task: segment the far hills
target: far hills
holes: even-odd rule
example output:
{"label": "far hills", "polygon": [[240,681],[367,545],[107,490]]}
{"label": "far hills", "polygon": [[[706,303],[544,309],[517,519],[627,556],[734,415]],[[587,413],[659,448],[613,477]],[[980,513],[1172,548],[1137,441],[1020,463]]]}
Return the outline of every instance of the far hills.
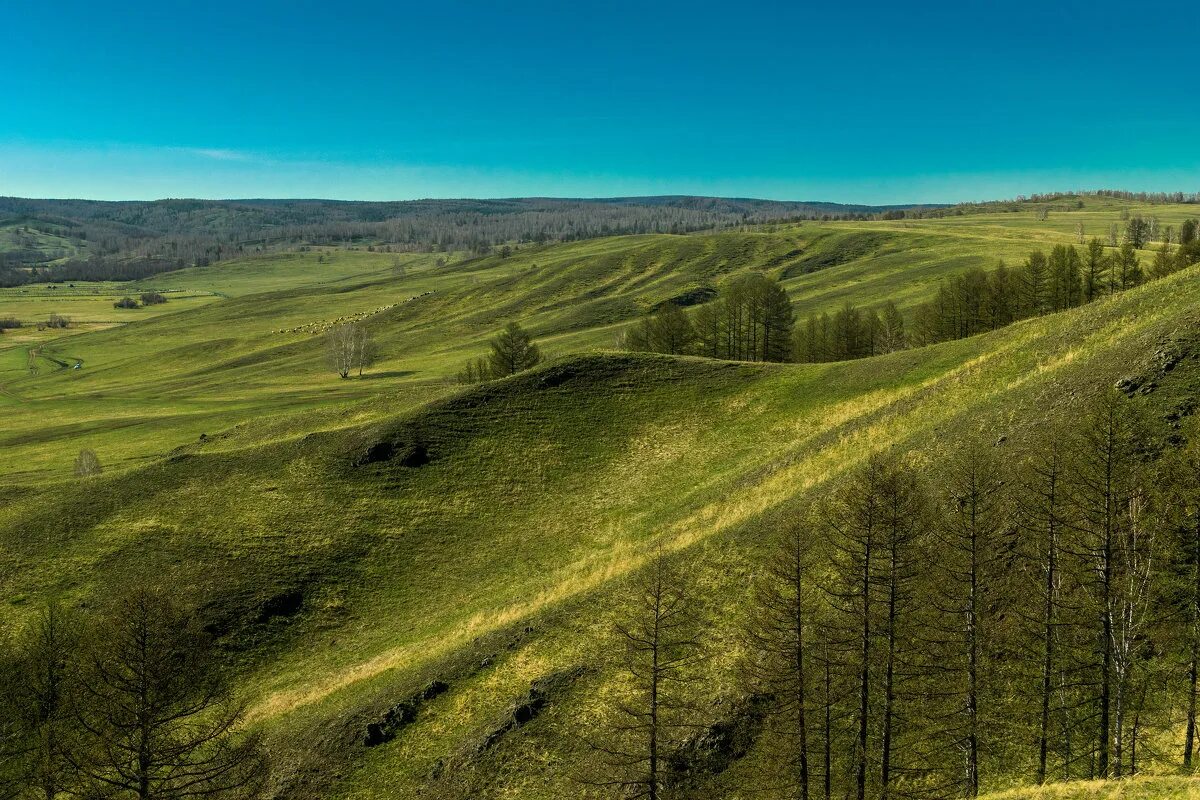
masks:
{"label": "far hills", "polygon": [[469,251],[478,254],[508,242],[570,241],[609,235],[688,232],[783,220],[864,217],[922,206],[876,206],[683,196],[590,199],[528,198],[485,200],[423,200],[392,202],[269,199],[122,201],[46,200],[0,197],[0,285],[19,282],[24,271],[34,267],[65,278],[145,277],[157,272],[303,244],[351,245],[385,241],[389,251]]}

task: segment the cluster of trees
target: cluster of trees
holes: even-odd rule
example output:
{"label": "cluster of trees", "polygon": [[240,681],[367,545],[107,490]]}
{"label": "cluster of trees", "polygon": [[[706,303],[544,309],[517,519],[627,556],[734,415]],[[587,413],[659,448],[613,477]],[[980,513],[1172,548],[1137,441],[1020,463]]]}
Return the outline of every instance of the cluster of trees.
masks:
{"label": "cluster of trees", "polygon": [[[529,369],[542,361],[542,353],[528,332],[518,322],[511,322],[490,341],[489,355],[469,360],[457,377],[461,383],[474,383],[501,378]],[[332,326],[325,334],[326,365],[344,379],[356,370],[361,378],[364,369],[376,363],[379,357],[378,345],[367,325],[361,322],[349,322]]]}
{"label": "cluster of trees", "polygon": [[162,304],[167,302],[166,297],[160,293],[156,292],[144,292],[136,299],[131,296],[125,296],[114,302],[114,308],[123,309],[135,309],[139,307],[139,299],[141,306],[148,306]]}
{"label": "cluster of trees", "polygon": [[489,353],[485,356],[469,360],[457,377],[461,383],[471,384],[506,377],[531,368],[541,362],[542,354],[529,333],[515,321],[507,324],[505,328],[491,340]]}
{"label": "cluster of trees", "polygon": [[796,362],[811,363],[844,360],[872,356],[904,349],[907,345],[904,320],[894,303],[889,301],[878,308],[865,311],[851,304],[846,305],[833,315],[826,313],[810,315],[802,326],[798,326],[795,334],[793,355]]}
{"label": "cluster of trees", "polygon": [[[916,345],[961,338],[1008,325],[1017,320],[1087,304],[1099,298],[1140,284],[1149,278],[1159,278],[1200,261],[1200,242],[1196,242],[1196,223],[1190,222],[1183,227],[1181,240],[1187,242],[1176,248],[1164,240],[1147,272],[1143,266],[1134,241],[1128,239],[1110,253],[1099,239],[1093,239],[1082,250],[1070,245],[1055,246],[1048,255],[1041,251],[1034,251],[1018,269],[1011,270],[1002,264],[990,272],[972,270],[943,282],[933,300],[918,307],[914,313],[911,328],[911,343]],[[1129,237],[1144,235],[1135,230]]]}
{"label": "cluster of trees", "polygon": [[[1139,202],[1155,204],[1200,204],[1200,193],[1168,192],[1135,192],[1120,190],[1096,190],[1090,193],[1097,196]],[[1033,199],[1037,199],[1036,194]]]}
{"label": "cluster of trees", "polygon": [[0,261],[0,286],[11,287],[40,282],[91,281],[126,281],[141,280],[165,272],[183,268],[199,262],[183,258],[128,257],[119,251],[112,255],[94,255],[84,259],[75,258],[51,265],[21,269],[20,264],[13,262],[6,264]]}
{"label": "cluster of trees", "polygon": [[102,614],[88,614],[55,605],[48,606],[19,636],[0,664],[3,674],[0,696],[0,789],[6,796],[56,798],[223,798],[242,800],[258,796],[268,779],[268,763],[260,739],[241,730],[243,710],[231,697],[213,661],[211,642],[195,618],[160,590],[140,589],[123,596]]}
{"label": "cluster of trees", "polygon": [[[1124,398],[1115,392],[1097,400],[1075,425],[1049,432],[1023,463],[1002,452],[1002,445],[971,445],[931,462],[876,455],[817,504],[779,517],[773,553],[762,562],[744,635],[743,694],[769,702],[770,718],[760,739],[769,786],[792,786],[792,797],[972,797],[1010,781],[1117,777],[1139,773],[1149,762],[1191,765],[1197,748],[1197,692],[1200,673],[1200,423],[1184,447],[1165,446]],[[669,768],[705,728],[702,704],[703,619],[676,571],[656,564],[624,615],[618,636],[625,644],[626,687],[597,740],[601,782],[622,787],[632,796],[659,797],[680,777]]]}
{"label": "cluster of trees", "polygon": [[715,300],[703,304],[690,316],[674,303],[665,303],[657,311],[633,324],[624,334],[623,346],[630,350],[676,354],[693,354],[716,358],[752,361],[787,361],[791,356],[794,319],[790,299],[778,279],[753,271],[736,277],[722,287]]}
{"label": "cluster of trees", "polygon": [[993,213],[1000,211],[1013,213],[1028,212],[1030,203],[1043,204],[1037,211],[1040,219],[1045,219],[1049,211],[1072,211],[1084,208],[1083,197],[1103,197],[1150,204],[1200,204],[1200,193],[1153,193],[1116,190],[1092,190],[1073,192],[1038,193],[1030,195],[1020,195],[1012,199],[974,203],[962,203],[951,206],[912,208],[887,218],[897,219],[910,218],[937,218],[949,216],[961,216],[972,213]]}
{"label": "cluster of trees", "polygon": [[[1019,320],[1083,305],[1103,297],[1179,270],[1200,262],[1200,227],[1195,220],[1187,220],[1180,228],[1177,247],[1171,243],[1176,238],[1170,229],[1157,229],[1145,220],[1133,216],[1127,223],[1124,243],[1108,249],[1100,239],[1092,238],[1083,249],[1072,245],[1057,245],[1048,253],[1034,250],[1020,267],[1011,269],[1002,263],[993,270],[973,269],[942,281],[934,298],[916,308],[907,326],[892,302],[867,311],[849,304],[834,314],[811,315],[796,331],[795,360],[803,362],[833,361],[874,355],[908,347],[958,339],[1007,326]],[[1145,246],[1153,230],[1162,240],[1148,269],[1144,267],[1136,248]]]}

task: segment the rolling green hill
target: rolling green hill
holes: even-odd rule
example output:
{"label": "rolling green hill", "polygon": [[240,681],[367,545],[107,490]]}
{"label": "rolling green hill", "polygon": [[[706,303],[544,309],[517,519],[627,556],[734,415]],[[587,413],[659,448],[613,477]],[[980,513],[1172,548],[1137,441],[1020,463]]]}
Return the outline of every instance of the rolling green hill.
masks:
{"label": "rolling green hill", "polygon": [[[1152,376],[1156,389],[1135,399],[1155,415],[1175,411],[1200,389],[1200,286],[1195,268],[1076,310],[1026,321],[988,335],[851,362],[798,365],[737,363],[611,351],[620,327],[656,304],[752,268],[783,275],[797,314],[894,299],[905,310],[928,298],[939,279],[967,268],[1021,259],[1032,247],[1075,241],[1077,221],[1099,236],[1128,204],[1098,200],[1075,213],[982,214],[936,220],[809,223],[718,234],[629,236],[517,249],[515,253],[440,264],[433,255],[405,255],[400,276],[391,255],[351,251],[278,254],[159,276],[134,288],[180,291],[166,305],[109,317],[84,287],[55,296],[65,314],[80,302],[79,327],[63,332],[9,331],[0,341],[0,569],[4,617],[15,622],[51,595],[92,602],[133,583],[187,586],[214,631],[273,753],[277,793],[291,797],[575,797],[589,794],[573,777],[579,735],[614,682],[606,662],[615,596],[657,551],[687,553],[690,583],[707,601],[714,656],[706,665],[713,720],[733,715],[741,598],[774,515],[821,492],[876,451],[927,452],[981,435],[1018,454],[1046,422],[1071,413],[1085,396],[1130,374]],[[449,379],[500,325],[515,318],[532,330],[552,359],[529,373],[463,390]],[[340,380],[321,365],[322,326],[347,317],[363,318],[379,339],[385,359],[362,379]],[[365,747],[366,726],[435,679],[448,684],[391,743]],[[753,749],[704,784],[709,795],[733,797],[764,756]],[[84,482],[69,477],[71,461],[81,446],[95,449],[108,470]],[[42,298],[2,290],[0,315],[40,316]],[[512,722],[533,687],[548,699],[531,720]],[[1190,207],[1158,206],[1140,210],[1177,225]],[[1168,374],[1154,356],[1166,346],[1186,355]],[[999,797],[1108,797],[1085,787],[1076,794],[1006,794]]]}
{"label": "rolling green hill", "polygon": [[[1098,198],[1081,210],[1037,220],[1033,211],[885,222],[808,223],[718,234],[629,236],[522,248],[506,259],[498,255],[437,265],[444,257],[342,250],[268,255],[165,274],[129,287],[110,284],[0,289],[0,317],[15,315],[28,324],[0,339],[0,402],[12,431],[0,456],[0,478],[20,474],[23,480],[64,478],[83,435],[110,466],[155,458],[174,447],[242,423],[236,440],[270,441],[285,431],[301,436],[313,426],[307,415],[353,414],[363,400],[387,394],[396,410],[452,392],[448,381],[466,359],[486,349],[486,339],[509,319],[521,319],[552,356],[613,347],[624,325],[660,302],[712,285],[744,269],[764,269],[783,276],[798,317],[850,303],[869,305],[891,299],[906,310],[932,296],[939,280],[969,267],[1019,262],[1032,247],[1076,241],[1076,224],[1082,222],[1087,236],[1103,236],[1124,210],[1152,215],[1177,226],[1193,209],[1189,206],[1133,206]],[[365,381],[341,381],[323,368],[320,331],[335,320],[352,317],[365,318],[382,347],[383,360]],[[149,289],[163,291],[169,303],[147,309],[113,310],[112,301],[123,290],[132,294]],[[30,327],[52,313],[66,314],[78,323],[65,333]],[[396,261],[406,265],[403,277],[393,274]],[[270,416],[261,435],[251,430]]]}

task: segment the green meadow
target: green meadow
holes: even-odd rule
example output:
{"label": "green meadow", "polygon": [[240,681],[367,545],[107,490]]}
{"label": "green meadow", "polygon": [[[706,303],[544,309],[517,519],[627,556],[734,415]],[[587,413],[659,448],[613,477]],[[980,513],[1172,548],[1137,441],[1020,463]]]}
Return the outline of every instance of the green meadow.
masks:
{"label": "green meadow", "polygon": [[[924,220],[794,223],[718,233],[626,236],[515,248],[511,255],[394,254],[331,248],[254,256],[124,284],[33,285],[0,290],[0,314],[26,323],[0,336],[0,608],[7,621],[22,620],[51,595],[89,602],[138,583],[189,587],[224,633],[223,652],[254,725],[269,740],[279,793],[324,798],[492,797],[549,798],[603,796],[573,779],[572,743],[615,687],[605,662],[617,593],[656,552],[688,552],[694,585],[711,601],[709,688],[715,706],[732,701],[742,597],[761,553],[761,527],[882,451],[922,453],[980,435],[1018,452],[1039,434],[1031,422],[1069,415],[1080,398],[1129,374],[1153,374],[1155,350],[1200,331],[1200,284],[1195,267],[1082,308],[1022,322],[987,335],[855,361],[823,364],[755,364],[617,352],[621,329],[660,303],[753,269],[781,276],[798,316],[894,300],[904,313],[932,296],[940,280],[975,266],[1016,265],[1032,250],[1106,234],[1128,212],[1178,226],[1196,207],[1134,204],[1088,196],[1082,208],[1037,218],[1036,207]],[[453,376],[513,319],[530,329],[548,360],[528,373],[469,388]],[[1095,800],[1200,796],[1193,780],[1158,776],[1123,783],[1028,789],[992,785],[994,799]],[[382,359],[361,377],[341,379],[324,365],[323,331],[349,319],[365,322],[379,344]],[[369,749],[361,743],[366,724],[434,678],[449,684],[394,741]],[[535,681],[572,675],[538,719],[481,748]],[[1136,401],[1157,412],[1197,393],[1200,367],[1194,359],[1158,379],[1158,391]],[[423,467],[362,463],[362,454],[382,440],[421,445],[430,456]],[[766,756],[753,751],[704,791],[730,797]],[[81,447],[95,450],[106,471],[92,479],[74,479],[71,466]],[[115,298],[158,290],[169,302],[147,308],[114,310]],[[287,595],[304,598],[298,611],[263,619],[258,609]],[[36,330],[52,312],[72,319],[66,330]]]}

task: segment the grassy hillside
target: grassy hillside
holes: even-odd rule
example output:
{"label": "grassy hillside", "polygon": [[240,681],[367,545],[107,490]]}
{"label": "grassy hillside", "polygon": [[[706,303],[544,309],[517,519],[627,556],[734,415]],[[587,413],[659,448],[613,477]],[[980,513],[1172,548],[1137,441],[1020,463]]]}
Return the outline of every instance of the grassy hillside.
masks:
{"label": "grassy hillside", "polygon": [[[199,437],[246,422],[235,441],[270,441],[286,431],[299,436],[333,415],[357,413],[363,401],[386,393],[395,411],[454,391],[448,380],[466,359],[486,349],[485,339],[508,320],[519,319],[539,337],[543,350],[560,355],[611,348],[624,325],[660,302],[719,282],[742,269],[766,269],[784,277],[798,316],[852,302],[865,306],[893,298],[904,310],[930,297],[939,279],[969,267],[1018,262],[1032,247],[1076,240],[1075,223],[1083,222],[1087,236],[1103,234],[1125,211],[1157,215],[1163,224],[1178,224],[1194,206],[1133,206],[1095,198],[1083,209],[1037,221],[1034,210],[922,221],[810,223],[719,234],[630,236],[521,248],[507,259],[497,255],[438,266],[439,256],[329,251],[262,256],[167,274],[131,286],[81,284],[0,289],[0,316],[18,316],[28,327],[0,337],[0,406],[17,437],[6,437],[0,456],[0,477],[22,475],[22,480],[66,478],[73,455],[87,443],[111,466],[139,463]],[[383,360],[364,380],[341,381],[324,369],[319,332],[337,319],[365,318],[382,346]],[[111,301],[123,291],[162,290],[170,302],[149,309],[115,310]],[[29,326],[53,313],[68,314],[77,324],[66,332],[39,331]],[[396,259],[407,266],[403,277],[392,273]]]}
{"label": "grassy hillside", "polygon": [[[732,713],[739,602],[771,516],[823,488],[877,450],[926,450],[979,433],[1016,452],[1037,433],[1028,423],[1067,413],[1081,397],[1132,372],[1154,374],[1158,388],[1137,401],[1163,414],[1200,389],[1200,288],[1195,269],[1071,312],[1027,321],[985,336],[853,362],[803,365],[750,364],[606,352],[621,325],[654,304],[742,269],[765,268],[784,273],[798,313],[895,297],[906,307],[922,299],[939,276],[1074,237],[1074,218],[997,215],[923,222],[808,224],[721,235],[622,237],[520,250],[516,254],[438,266],[433,257],[413,256],[403,277],[392,274],[391,256],[354,252],[278,256],[166,276],[144,285],[228,295],[133,323],[42,341],[36,358],[78,359],[85,368],[24,374],[16,363],[30,345],[3,340],[0,512],[0,609],[14,621],[51,595],[92,600],[134,583],[187,586],[210,619],[257,725],[272,742],[278,791],[290,797],[413,797],[423,787],[435,796],[553,798],[587,795],[572,779],[574,747],[614,678],[605,666],[614,602],[624,583],[655,551],[686,552],[697,593],[710,599],[712,658],[707,667],[714,718]],[[555,358],[532,372],[463,391],[446,380],[504,320],[523,319]],[[387,358],[365,379],[341,381],[320,366],[320,324],[365,314]],[[449,684],[392,743],[368,749],[361,741],[367,724],[435,678]],[[535,680],[550,693],[546,711],[512,731],[504,726]],[[70,460],[82,445],[96,449],[109,471],[85,482],[69,478]],[[762,754],[752,753],[712,780],[710,793],[731,796]],[[1154,353],[1169,343],[1192,355],[1169,374],[1158,375]],[[381,442],[421,458],[362,463]],[[1078,217],[1098,228],[1117,217],[1108,207]],[[1161,219],[1188,210],[1154,208]]]}
{"label": "grassy hillside", "polygon": [[1193,800],[1200,797],[1200,779],[1179,777],[1151,777],[1113,781],[1083,781],[1066,784],[1050,784],[1044,787],[1017,789],[987,795],[985,800]]}

